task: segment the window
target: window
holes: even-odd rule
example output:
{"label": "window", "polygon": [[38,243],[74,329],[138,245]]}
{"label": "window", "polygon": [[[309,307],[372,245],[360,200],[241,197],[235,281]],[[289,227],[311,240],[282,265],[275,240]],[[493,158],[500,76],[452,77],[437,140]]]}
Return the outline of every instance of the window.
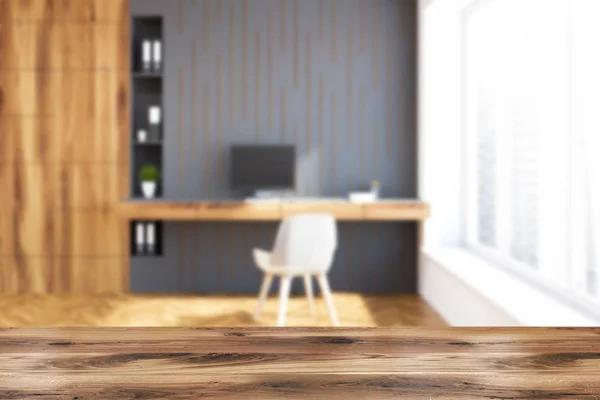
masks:
{"label": "window", "polygon": [[596,0],[479,0],[465,10],[463,21],[464,75],[464,118],[467,165],[466,189],[467,207],[467,243],[469,247],[532,279],[589,300],[600,301],[600,53],[596,50],[600,33],[600,2]]}

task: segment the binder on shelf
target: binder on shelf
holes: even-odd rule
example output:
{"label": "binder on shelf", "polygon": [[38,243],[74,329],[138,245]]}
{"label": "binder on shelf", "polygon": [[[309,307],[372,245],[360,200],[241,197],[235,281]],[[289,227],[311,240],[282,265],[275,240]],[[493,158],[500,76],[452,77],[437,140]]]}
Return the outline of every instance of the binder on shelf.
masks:
{"label": "binder on shelf", "polygon": [[139,254],[143,254],[145,251],[145,235],[144,224],[138,222],[136,225],[136,253]]}
{"label": "binder on shelf", "polygon": [[154,71],[157,72],[161,70],[162,68],[162,44],[160,40],[154,40],[153,45],[153,55],[152,53],[153,65]]}
{"label": "binder on shelf", "polygon": [[151,70],[152,54],[152,44],[150,40],[143,40],[142,43],[142,60],[143,72],[147,72]]}
{"label": "binder on shelf", "polygon": [[155,230],[154,223],[147,223],[146,226],[147,251],[148,254],[154,254],[156,251]]}
{"label": "binder on shelf", "polygon": [[161,113],[161,108],[158,106],[151,106],[148,111],[149,127],[149,139],[152,140],[157,141],[161,139],[160,131]]}

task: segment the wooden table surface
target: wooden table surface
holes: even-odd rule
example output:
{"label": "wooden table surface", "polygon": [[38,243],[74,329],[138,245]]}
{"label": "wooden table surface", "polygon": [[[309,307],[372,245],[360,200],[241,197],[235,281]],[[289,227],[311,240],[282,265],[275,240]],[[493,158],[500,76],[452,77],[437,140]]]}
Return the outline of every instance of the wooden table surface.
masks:
{"label": "wooden table surface", "polygon": [[0,330],[0,399],[171,399],[381,399],[389,398],[435,400],[492,399],[600,399],[600,328],[453,328],[434,330],[419,328],[382,329],[314,328],[200,329],[184,328],[16,328]]}

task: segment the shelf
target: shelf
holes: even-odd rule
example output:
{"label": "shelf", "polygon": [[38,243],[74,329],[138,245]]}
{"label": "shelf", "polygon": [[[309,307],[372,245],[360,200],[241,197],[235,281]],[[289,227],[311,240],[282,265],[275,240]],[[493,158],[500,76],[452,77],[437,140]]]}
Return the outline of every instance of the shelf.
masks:
{"label": "shelf", "polygon": [[136,146],[159,146],[163,145],[163,142],[161,141],[148,141],[144,142],[134,142],[133,145]]}
{"label": "shelf", "polygon": [[165,220],[230,221],[277,221],[288,216],[300,213],[315,213],[324,212],[332,214],[340,221],[421,221],[429,218],[429,204],[416,200],[412,201],[400,200],[386,200],[379,202],[364,204],[345,202],[304,201],[300,202],[256,202],[234,201],[171,201],[158,198],[156,199],[135,199],[124,201],[117,205],[117,213],[122,217],[128,219]]}
{"label": "shelf", "polygon": [[135,78],[150,78],[159,79],[163,77],[163,76],[162,72],[133,72],[132,75]]}

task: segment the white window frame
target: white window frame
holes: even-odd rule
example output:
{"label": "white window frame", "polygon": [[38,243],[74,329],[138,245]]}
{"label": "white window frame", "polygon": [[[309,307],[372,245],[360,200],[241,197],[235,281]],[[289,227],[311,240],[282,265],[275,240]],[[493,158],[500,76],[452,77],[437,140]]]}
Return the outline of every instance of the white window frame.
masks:
{"label": "white window frame", "polygon": [[[565,196],[565,203],[558,200],[552,203],[545,202],[540,212],[550,215],[559,208],[566,210],[563,223],[569,250],[565,255],[565,259],[559,262],[550,263],[541,254],[551,254],[550,259],[558,256],[547,250],[540,251],[539,270],[534,269],[527,265],[502,254],[502,250],[508,250],[508,217],[506,208],[500,206],[496,215],[496,227],[499,234],[497,241],[500,251],[495,251],[478,242],[477,217],[478,213],[477,194],[477,153],[476,118],[469,117],[474,105],[469,103],[473,98],[473,90],[468,83],[470,71],[466,22],[468,17],[479,9],[497,1],[509,3],[505,0],[474,0],[464,8],[462,15],[462,89],[463,133],[465,157],[464,181],[465,225],[465,244],[470,250],[491,261],[495,264],[555,296],[561,298],[579,308],[590,310],[597,314],[600,303],[600,294],[596,299],[585,292],[587,270],[585,266],[586,256],[582,246],[577,246],[585,237],[581,229],[583,221],[582,214],[573,211],[579,208],[583,199],[574,189],[582,175],[578,173],[579,153],[578,144],[582,140],[574,140],[575,124],[572,118],[572,112],[568,113],[569,117],[565,124],[570,133],[568,161],[571,167],[564,180],[571,183],[571,196]],[[500,175],[497,183],[498,197],[508,198],[508,187],[505,176]],[[572,110],[572,88],[569,84],[565,106]],[[571,75],[573,59],[569,58],[566,72]],[[539,232],[548,232],[554,227],[542,225]],[[549,248],[558,236],[554,236],[553,240],[544,239]],[[596,287],[600,289],[600,272],[596,277]],[[498,163],[506,162],[507,158],[498,157]],[[498,164],[499,171],[510,171]],[[508,144],[499,142],[498,149]],[[542,216],[540,221],[548,221],[547,217]],[[572,45],[570,36],[567,46]],[[552,183],[545,182],[546,188]],[[566,282],[566,286],[557,283]],[[567,24],[572,24],[570,17]],[[574,236],[577,231],[579,236]]]}

